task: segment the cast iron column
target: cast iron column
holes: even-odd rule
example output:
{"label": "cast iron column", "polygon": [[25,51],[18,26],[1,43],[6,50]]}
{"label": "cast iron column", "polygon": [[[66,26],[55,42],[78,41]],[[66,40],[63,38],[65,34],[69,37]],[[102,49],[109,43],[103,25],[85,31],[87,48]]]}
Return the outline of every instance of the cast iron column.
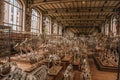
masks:
{"label": "cast iron column", "polygon": [[[119,37],[118,50],[118,58],[119,56],[118,66],[117,79],[118,80],[120,80],[120,37]],[[118,8],[118,26],[120,30],[120,8]],[[119,33],[119,35],[120,35],[120,34]]]}
{"label": "cast iron column", "polygon": [[118,58],[119,56],[118,67],[117,76],[117,80],[120,80],[120,41],[119,39],[118,48]]}

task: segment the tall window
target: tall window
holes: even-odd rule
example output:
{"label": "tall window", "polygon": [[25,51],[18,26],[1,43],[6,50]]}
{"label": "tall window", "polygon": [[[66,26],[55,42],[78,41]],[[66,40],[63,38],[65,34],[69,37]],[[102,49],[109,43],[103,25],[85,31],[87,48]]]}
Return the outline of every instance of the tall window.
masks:
{"label": "tall window", "polygon": [[104,24],[102,24],[101,31],[102,29],[102,33],[104,33]]}
{"label": "tall window", "polygon": [[23,7],[22,3],[18,0],[4,0],[4,25],[11,26],[13,30],[18,31],[22,31],[23,29],[23,14],[24,10],[23,12]]}
{"label": "tall window", "polygon": [[106,35],[108,35],[109,31],[109,24],[107,23],[106,22],[105,27]]}
{"label": "tall window", "polygon": [[116,25],[117,21],[117,20],[114,16],[113,21],[113,33],[115,37],[117,32],[116,26],[117,28],[117,23]]}
{"label": "tall window", "polygon": [[33,9],[32,10],[31,23],[31,32],[38,33],[40,32],[40,15],[37,10]]}
{"label": "tall window", "polygon": [[62,35],[62,25],[60,25],[59,28],[59,35]]}
{"label": "tall window", "polygon": [[45,27],[45,34],[50,34],[50,27],[51,25],[50,20],[47,16],[44,21]]}
{"label": "tall window", "polygon": [[58,30],[58,26],[57,22],[54,22],[53,27],[53,34],[57,34]]}

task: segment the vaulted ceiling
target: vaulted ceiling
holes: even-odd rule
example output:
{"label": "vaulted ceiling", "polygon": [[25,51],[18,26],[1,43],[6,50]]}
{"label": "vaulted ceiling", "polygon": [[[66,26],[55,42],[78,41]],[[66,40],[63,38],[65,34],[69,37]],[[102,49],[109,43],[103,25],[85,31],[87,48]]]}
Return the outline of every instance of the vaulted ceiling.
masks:
{"label": "vaulted ceiling", "polygon": [[[62,26],[71,26],[69,27],[75,30],[71,30],[72,32],[77,33],[86,32],[88,33],[92,31],[94,32],[97,28],[95,27],[100,27],[100,25],[106,21],[114,12],[115,14],[116,9],[120,7],[120,0],[32,0],[34,1],[32,5],[30,6],[33,7],[37,7],[41,10],[42,10],[45,16],[50,16],[54,19],[55,19],[60,23],[64,25]],[[77,25],[77,29],[76,27]],[[79,30],[78,28],[79,26]]]}

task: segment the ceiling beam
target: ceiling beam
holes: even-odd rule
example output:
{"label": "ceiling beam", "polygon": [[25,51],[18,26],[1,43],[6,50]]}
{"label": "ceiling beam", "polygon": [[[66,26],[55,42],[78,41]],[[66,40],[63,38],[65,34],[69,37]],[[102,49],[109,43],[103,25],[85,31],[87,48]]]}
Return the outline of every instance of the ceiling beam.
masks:
{"label": "ceiling beam", "polygon": [[85,24],[89,25],[93,24],[91,25],[97,24],[101,24],[103,22],[99,22],[95,23],[94,22],[90,23],[84,22],[86,23],[74,22],[64,22],[66,23],[62,22],[60,23],[65,24]]}
{"label": "ceiling beam", "polygon": [[120,6],[120,0],[119,2],[116,6],[116,8],[119,8]]}
{"label": "ceiling beam", "polygon": [[89,30],[89,33],[92,33],[95,29],[96,28],[91,28],[93,29]]}
{"label": "ceiling beam", "polygon": [[79,33],[79,29],[77,28],[75,28],[77,33],[78,31]]}
{"label": "ceiling beam", "polygon": [[43,7],[39,6],[38,7],[43,13],[45,9]]}
{"label": "ceiling beam", "polygon": [[69,29],[74,33],[86,33],[91,34],[93,32],[98,31],[98,27],[68,27],[68,29]]}
{"label": "ceiling beam", "polygon": [[62,11],[67,12],[76,12],[89,11],[89,12],[96,11],[110,11],[114,9],[115,8],[117,7],[111,6],[108,6],[104,7],[82,7],[67,9],[69,8],[62,8],[52,9],[48,9],[45,11],[57,13],[58,11],[58,13]]}
{"label": "ceiling beam", "polygon": [[106,15],[116,13],[114,12],[110,11],[112,12],[108,11],[110,12],[102,11],[96,12],[98,11],[92,12],[87,12],[81,11],[83,12],[71,12],[69,13],[65,12],[61,13],[63,12],[57,13],[48,13],[50,14],[46,13],[43,15],[54,16],[61,16],[72,15],[70,14],[75,15],[81,15],[82,16],[84,14],[88,15],[92,14],[96,15],[100,14],[98,15]]}
{"label": "ceiling beam", "polygon": [[72,26],[66,26],[66,28],[97,28],[98,30],[98,26],[74,26],[70,25]]}
{"label": "ceiling beam", "polygon": [[[36,3],[34,2],[35,3],[30,6],[33,7],[41,5],[49,4],[62,3],[68,3],[68,1],[71,2],[80,2],[85,1],[86,2],[90,2],[90,0],[52,0],[48,1],[44,0],[40,0],[39,2],[37,1]],[[105,0],[91,0],[94,1],[107,1]],[[109,1],[120,1],[118,0],[106,0]]]}
{"label": "ceiling beam", "polygon": [[97,16],[99,13],[100,16],[104,16],[102,15],[107,16],[108,14],[111,15],[115,12],[81,12],[79,13],[75,12],[77,13],[73,12],[75,13],[56,13],[50,14],[46,13],[42,15],[49,16],[60,17],[67,16],[71,16],[71,15],[72,14],[72,16],[85,16],[85,15],[88,16],[90,15],[91,17],[92,15]]}
{"label": "ceiling beam", "polygon": [[[60,16],[56,16],[56,18],[61,18],[59,19],[68,18],[94,18],[99,17],[98,15],[81,15],[73,16],[69,15],[67,16],[62,17]],[[100,19],[101,18],[106,18],[108,16],[103,15],[105,16],[100,16]]]}
{"label": "ceiling beam", "polygon": [[80,18],[79,18],[75,19],[77,18],[67,19],[62,19],[56,18],[57,21],[104,21],[106,19],[104,18],[85,18],[87,19],[83,18],[82,19]]}
{"label": "ceiling beam", "polygon": [[[84,23],[88,22],[92,23],[91,22],[97,23],[98,22],[103,22],[100,20],[90,20],[89,22],[89,18],[88,20],[86,19],[81,18],[83,19],[79,20],[75,20],[77,21],[73,20],[70,20],[69,22],[79,22]],[[58,21],[61,22],[66,22],[64,23],[68,22],[68,21]]]}
{"label": "ceiling beam", "polygon": [[87,23],[86,21],[86,23],[74,22],[66,22],[64,23],[60,22],[63,24],[74,24],[72,23],[79,24],[100,24],[102,22],[96,23]]}
{"label": "ceiling beam", "polygon": [[65,26],[75,26],[73,27],[77,26],[81,26],[79,27],[85,26],[89,26],[87,27],[91,26],[95,27],[93,26],[99,26],[99,24],[78,24],[74,23],[72,24],[62,24]]}
{"label": "ceiling beam", "polygon": [[51,11],[52,12],[48,11],[45,15],[50,15],[59,14],[63,13],[61,14],[68,13],[66,14],[72,13],[70,14],[79,13],[116,13],[114,11],[110,10],[109,11],[107,10],[102,11],[98,10],[94,10],[96,11],[79,11],[81,12],[75,11],[55,11],[57,12]]}
{"label": "ceiling beam", "polygon": [[75,32],[76,31],[72,28],[70,28],[70,32],[71,30],[74,34]]}
{"label": "ceiling beam", "polygon": [[96,20],[92,21],[87,21],[89,20],[84,21],[80,20],[82,21],[77,20],[79,21],[74,21],[70,20],[72,21],[60,21],[60,23],[102,23],[104,21],[94,21]]}

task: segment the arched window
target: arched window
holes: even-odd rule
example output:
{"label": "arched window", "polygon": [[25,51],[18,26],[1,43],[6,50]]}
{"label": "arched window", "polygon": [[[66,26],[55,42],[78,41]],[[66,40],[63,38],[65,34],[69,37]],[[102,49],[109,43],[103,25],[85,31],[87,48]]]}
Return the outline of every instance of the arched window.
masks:
{"label": "arched window", "polygon": [[109,24],[107,23],[106,22],[105,27],[106,35],[108,35],[109,31]]}
{"label": "arched window", "polygon": [[31,32],[38,33],[40,32],[40,15],[38,11],[34,9],[32,9],[31,24]]}
{"label": "arched window", "polygon": [[13,30],[18,31],[22,31],[23,29],[23,20],[24,22],[23,17],[24,12],[23,5],[20,1],[21,0],[5,0],[4,3],[4,25],[11,26]]}
{"label": "arched window", "polygon": [[62,35],[62,25],[59,25],[59,35]]}
{"label": "arched window", "polygon": [[53,34],[57,34],[58,30],[58,26],[57,22],[54,22],[53,27]]}
{"label": "arched window", "polygon": [[104,27],[105,27],[103,23],[101,28],[102,32],[103,34],[104,32]]}
{"label": "arched window", "polygon": [[45,18],[44,22],[45,26],[45,34],[50,34],[50,27],[51,25],[50,18],[46,17]]}
{"label": "arched window", "polygon": [[117,23],[116,25],[117,21],[117,20],[114,16],[113,21],[113,33],[115,37],[117,32],[116,26],[117,28]]}

